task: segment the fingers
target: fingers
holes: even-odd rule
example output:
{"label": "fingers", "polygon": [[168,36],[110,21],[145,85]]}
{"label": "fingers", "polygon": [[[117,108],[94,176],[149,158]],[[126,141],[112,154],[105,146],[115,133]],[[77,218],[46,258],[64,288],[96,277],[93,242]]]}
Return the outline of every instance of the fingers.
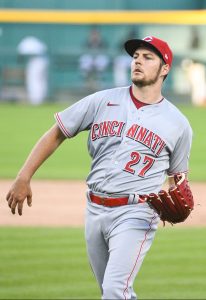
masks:
{"label": "fingers", "polygon": [[8,203],[8,205],[11,209],[12,200],[13,202],[13,197],[11,197],[11,194],[10,196],[6,198]]}
{"label": "fingers", "polygon": [[10,208],[12,213],[15,214],[16,210],[17,210],[19,215],[21,216],[22,214],[24,201],[27,199],[27,203],[30,208],[32,204],[32,193],[29,182],[24,180],[20,178],[17,178],[9,191],[6,197],[6,199]]}
{"label": "fingers", "polygon": [[7,203],[8,201],[8,205],[11,209],[11,211],[14,215],[15,214],[15,210],[17,203],[17,201],[15,201],[13,194],[11,191],[9,191],[6,197]]}
{"label": "fingers", "polygon": [[18,213],[21,217],[22,213],[23,207],[23,201],[18,201],[18,199],[10,197],[8,201],[8,205],[11,209],[12,214],[15,214],[16,210],[16,206],[18,209]]}
{"label": "fingers", "polygon": [[27,197],[27,203],[30,208],[32,205],[32,197],[33,196],[29,195]]}
{"label": "fingers", "polygon": [[10,198],[11,194],[9,191],[6,197],[7,202]]}
{"label": "fingers", "polygon": [[9,195],[11,196],[7,197],[6,198],[8,202],[8,205],[11,209],[12,214],[15,214],[16,210],[16,206],[18,209],[18,213],[21,217],[22,213],[23,207],[23,200],[20,200],[20,199],[13,197],[15,196]]}
{"label": "fingers", "polygon": [[13,198],[12,198],[10,206],[11,210],[12,213],[15,214],[16,207],[18,203],[18,200]]}
{"label": "fingers", "polygon": [[18,213],[21,217],[22,213],[23,207],[23,202],[18,202]]}

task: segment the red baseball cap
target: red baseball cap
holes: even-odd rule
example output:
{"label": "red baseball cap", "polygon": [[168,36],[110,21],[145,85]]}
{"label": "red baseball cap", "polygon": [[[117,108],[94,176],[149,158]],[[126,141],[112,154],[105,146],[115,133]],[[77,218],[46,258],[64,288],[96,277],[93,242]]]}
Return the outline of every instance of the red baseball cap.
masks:
{"label": "red baseball cap", "polygon": [[148,36],[142,39],[134,39],[126,41],[125,45],[125,49],[130,56],[133,56],[134,53],[139,47],[144,46],[148,47],[150,48],[160,56],[164,61],[167,64],[171,67],[173,58],[173,54],[168,44],[164,41],[153,36]]}

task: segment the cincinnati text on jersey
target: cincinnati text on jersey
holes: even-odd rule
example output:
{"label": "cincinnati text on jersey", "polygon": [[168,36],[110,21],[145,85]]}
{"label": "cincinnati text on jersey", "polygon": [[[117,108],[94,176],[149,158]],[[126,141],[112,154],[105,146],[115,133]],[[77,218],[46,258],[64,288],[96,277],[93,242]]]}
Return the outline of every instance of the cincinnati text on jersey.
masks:
{"label": "cincinnati text on jersey", "polygon": [[[154,153],[156,157],[158,157],[166,145],[166,144],[158,135],[151,131],[137,124],[133,124],[127,131],[125,136],[146,146],[148,148]],[[91,137],[92,141],[94,141],[101,138],[108,137],[114,137],[112,136],[121,137],[122,135],[125,124],[124,122],[114,121],[104,121],[100,123],[95,123],[92,125],[91,132]]]}

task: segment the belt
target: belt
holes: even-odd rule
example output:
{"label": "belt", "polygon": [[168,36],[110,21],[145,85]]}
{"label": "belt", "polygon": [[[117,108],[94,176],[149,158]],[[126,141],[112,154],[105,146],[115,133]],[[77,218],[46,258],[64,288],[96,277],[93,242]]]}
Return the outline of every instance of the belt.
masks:
{"label": "belt", "polygon": [[[110,197],[106,197],[98,196],[90,192],[89,194],[91,202],[96,204],[108,207],[113,207],[127,205],[131,204],[132,203],[128,203],[129,197],[130,196],[124,197],[114,198]],[[145,202],[144,198],[140,195],[138,200],[139,201],[134,204],[136,204]]]}

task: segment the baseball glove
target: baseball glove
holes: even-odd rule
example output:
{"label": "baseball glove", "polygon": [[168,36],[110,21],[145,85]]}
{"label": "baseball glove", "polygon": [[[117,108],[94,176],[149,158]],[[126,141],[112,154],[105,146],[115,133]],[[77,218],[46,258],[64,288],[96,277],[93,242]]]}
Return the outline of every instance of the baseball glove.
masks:
{"label": "baseball glove", "polygon": [[147,201],[150,206],[156,210],[160,217],[163,222],[167,221],[172,224],[179,223],[185,221],[190,214],[194,207],[194,202],[192,193],[185,175],[186,174],[182,173],[174,176],[175,185],[169,188],[168,192],[162,189],[158,194],[152,193],[147,196]]}

